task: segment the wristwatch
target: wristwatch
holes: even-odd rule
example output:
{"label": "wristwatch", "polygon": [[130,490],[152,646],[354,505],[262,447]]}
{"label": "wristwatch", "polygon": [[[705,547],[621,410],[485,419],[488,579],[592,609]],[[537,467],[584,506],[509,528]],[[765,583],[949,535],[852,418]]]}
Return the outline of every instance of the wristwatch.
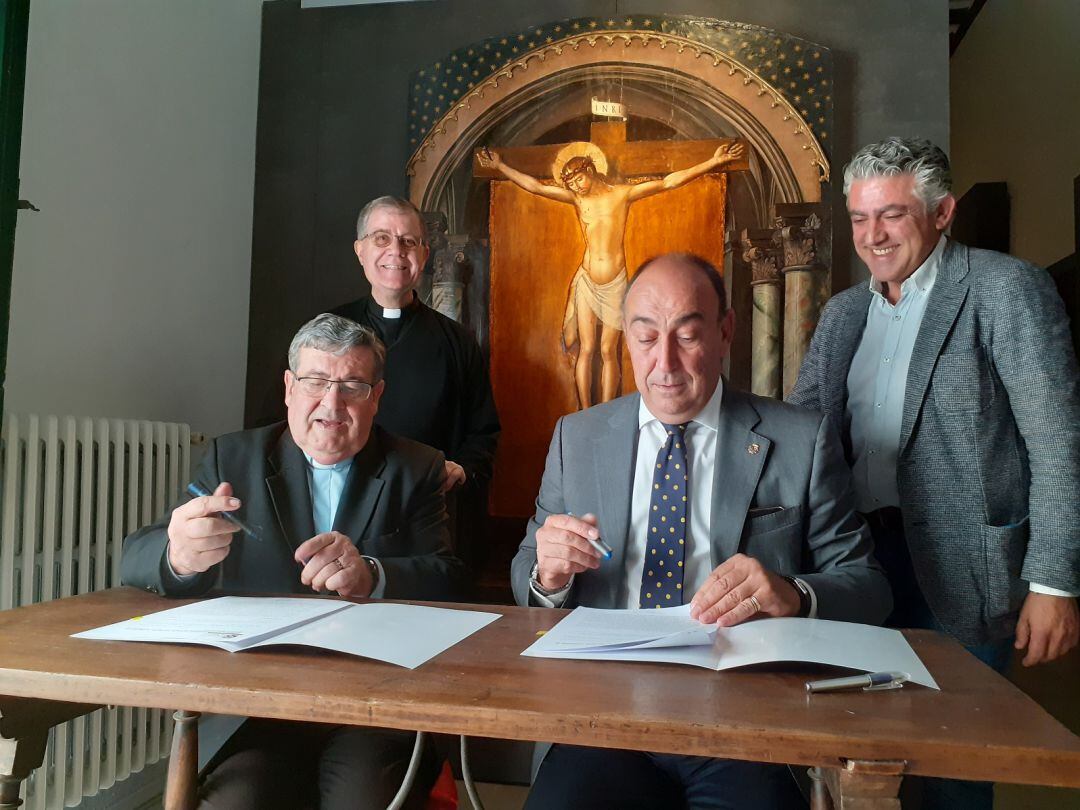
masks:
{"label": "wristwatch", "polygon": [[535,563],[531,571],[530,578],[530,586],[543,596],[548,597],[558,594],[565,590],[567,586],[553,589],[546,589],[540,582],[538,574],[538,563]]}
{"label": "wristwatch", "polygon": [[372,582],[371,589],[369,593],[369,597],[376,589],[380,580],[380,571],[379,567],[371,557],[363,556],[361,558],[368,566]]}
{"label": "wristwatch", "polygon": [[809,617],[812,605],[812,600],[810,592],[807,586],[801,581],[793,577],[782,575],[785,580],[794,587],[799,596],[799,606],[798,617]]}

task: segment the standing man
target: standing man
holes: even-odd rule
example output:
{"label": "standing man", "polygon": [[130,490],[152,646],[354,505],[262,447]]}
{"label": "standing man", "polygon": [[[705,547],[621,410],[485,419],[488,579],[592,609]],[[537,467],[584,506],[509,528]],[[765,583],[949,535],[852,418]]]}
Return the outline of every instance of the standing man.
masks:
{"label": "standing man", "polygon": [[[580,409],[616,398],[621,380],[620,365],[621,305],[627,282],[624,240],[630,206],[638,200],[683,186],[695,179],[741,158],[744,151],[743,144],[721,144],[711,158],[689,168],[671,173],[660,179],[634,184],[614,183],[596,167],[593,158],[586,155],[569,158],[558,173],[561,185],[550,186],[503,163],[497,152],[484,147],[478,154],[480,164],[498,171],[509,180],[530,193],[574,206],[585,244],[585,251],[570,287],[563,327],[564,344],[567,351],[572,353],[576,342],[575,379]],[[597,327],[600,323],[601,384],[599,398],[594,398],[591,392]]]}
{"label": "standing man", "polygon": [[[555,428],[534,516],[512,565],[512,584],[518,604],[555,607],[650,608],[690,603],[693,618],[727,627],[757,616],[803,616],[880,623],[891,607],[887,582],[871,556],[870,534],[855,513],[849,474],[831,425],[824,416],[729,388],[720,375],[734,332],[734,313],[728,309],[722,276],[705,259],[685,254],[671,254],[647,261],[629,283],[623,317],[638,393],[562,417]],[[700,807],[774,810],[803,804],[785,766],[639,752],[552,745],[536,777],[527,809]],[[604,538],[614,552],[602,562],[588,539]]]}
{"label": "standing man", "polygon": [[423,218],[412,202],[385,195],[365,204],[358,217],[354,250],[372,290],[370,295],[337,308],[334,312],[371,328],[386,345],[386,395],[375,422],[389,431],[440,449],[446,455],[444,491],[489,481],[500,428],[485,362],[474,338],[463,326],[421,303],[415,291],[429,251]]}
{"label": "standing man", "polygon": [[[288,422],[223,436],[211,442],[194,479],[214,493],[187,501],[156,523],[132,534],[125,540],[121,565],[122,583],[170,596],[186,597],[202,595],[214,586],[226,591],[274,593],[334,592],[346,597],[441,600],[456,598],[463,586],[463,566],[450,552],[442,487],[445,474],[442,453],[372,426],[384,391],[382,345],[370,330],[342,318],[324,313],[302,327],[292,341],[284,383]],[[400,786],[413,745],[413,734],[390,730],[251,719],[217,752],[201,787],[201,807],[259,810],[313,806],[324,808],[384,808]],[[408,807],[419,807],[435,776],[435,761],[429,757]],[[237,527],[217,515],[231,511],[258,530],[259,539],[235,535]]]}
{"label": "standing man", "polygon": [[[789,401],[825,411],[840,431],[854,478],[859,510],[865,514],[875,536],[875,552],[889,575],[897,605],[889,624],[945,630],[998,672],[1006,668],[1011,648],[1025,650],[1025,666],[1055,659],[1076,645],[1080,633],[1076,597],[1080,590],[1080,378],[1062,303],[1045,271],[1006,255],[967,247],[944,237],[956,211],[948,160],[942,150],[926,140],[892,138],[862,148],[844,170],[844,186],[856,250],[872,279],[836,295],[825,308]],[[991,784],[970,783],[972,796],[943,798],[935,807],[991,807]]]}

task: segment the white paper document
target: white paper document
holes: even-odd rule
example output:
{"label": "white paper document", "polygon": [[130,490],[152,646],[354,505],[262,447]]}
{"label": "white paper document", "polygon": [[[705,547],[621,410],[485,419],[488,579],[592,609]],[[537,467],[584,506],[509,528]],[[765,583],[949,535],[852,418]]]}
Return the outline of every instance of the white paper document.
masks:
{"label": "white paper document", "polygon": [[271,645],[296,645],[316,647],[380,660],[413,669],[499,618],[501,614],[379,602],[360,604],[337,600],[278,597],[220,597],[174,608],[74,634],[73,637],[86,639],[203,644],[234,652]]}
{"label": "white paper document", "polygon": [[827,664],[872,672],[905,672],[911,681],[934,689],[940,688],[901,633],[897,630],[853,623],[801,618],[770,618],[748,622],[728,628],[702,625],[689,617],[689,606],[655,610],[603,610],[579,607],[522,653],[530,657],[667,662],[694,665],[719,671],[753,664],[790,661]]}

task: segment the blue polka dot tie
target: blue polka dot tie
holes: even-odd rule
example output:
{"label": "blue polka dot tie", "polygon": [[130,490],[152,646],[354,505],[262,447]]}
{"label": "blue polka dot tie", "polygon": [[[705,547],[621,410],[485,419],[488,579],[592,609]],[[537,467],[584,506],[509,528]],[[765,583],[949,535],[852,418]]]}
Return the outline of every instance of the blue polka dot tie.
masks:
{"label": "blue polka dot tie", "polygon": [[685,425],[665,425],[667,438],[656,457],[650,503],[646,545],[639,604],[642,609],[676,606],[683,603],[683,582],[689,486],[685,439]]}

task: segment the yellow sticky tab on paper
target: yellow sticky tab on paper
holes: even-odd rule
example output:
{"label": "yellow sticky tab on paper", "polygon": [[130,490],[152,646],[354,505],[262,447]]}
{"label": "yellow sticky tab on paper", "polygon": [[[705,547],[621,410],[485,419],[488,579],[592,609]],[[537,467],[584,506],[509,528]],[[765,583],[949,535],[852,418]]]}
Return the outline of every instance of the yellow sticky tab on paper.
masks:
{"label": "yellow sticky tab on paper", "polygon": [[144,618],[143,616],[136,616],[131,619],[131,621],[138,621]]}
{"label": "yellow sticky tab on paper", "polygon": [[547,631],[543,630],[536,632],[536,636],[539,637],[545,635]]}

